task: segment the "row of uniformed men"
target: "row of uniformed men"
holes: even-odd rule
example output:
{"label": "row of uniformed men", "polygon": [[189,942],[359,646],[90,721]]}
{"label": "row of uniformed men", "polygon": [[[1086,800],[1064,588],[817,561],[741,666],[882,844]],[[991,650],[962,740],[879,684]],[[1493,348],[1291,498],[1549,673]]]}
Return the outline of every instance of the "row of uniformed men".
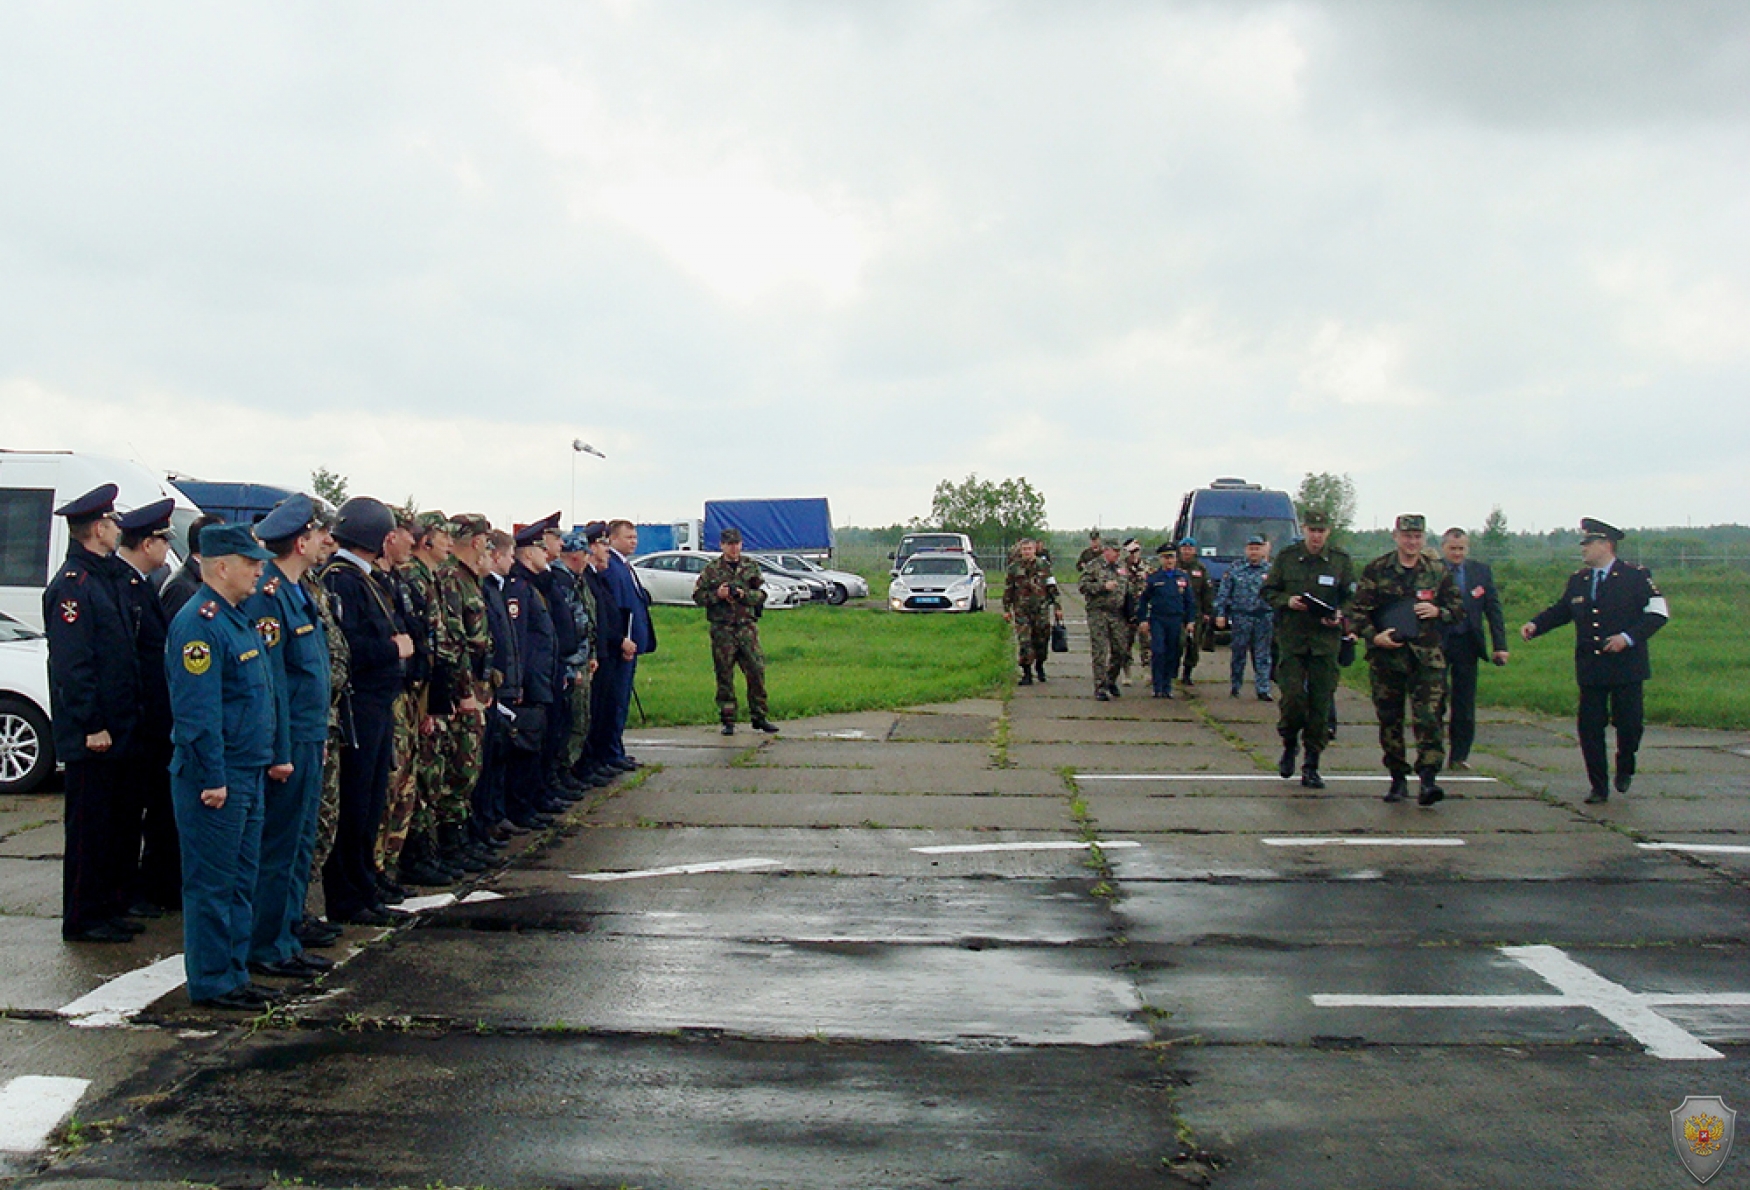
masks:
{"label": "row of uniformed men", "polygon": [[[171,905],[178,895],[147,844],[147,877],[128,877],[126,859],[138,857],[137,806],[158,804],[134,789],[167,772],[164,801],[174,817],[190,998],[217,1007],[255,1009],[275,998],[248,975],[309,976],[330,965],[308,949],[333,942],[342,923],[387,924],[387,906],[406,896],[397,879],[434,886],[485,868],[509,835],[543,826],[586,790],[636,766],[620,740],[637,654],[654,649],[645,597],[601,522],[562,538],[555,515],[506,535],[478,516],[400,518],[374,498],[349,500],[330,523],[307,496],[290,497],[256,526],[206,524],[193,543],[199,568],[166,582],[163,601],[151,596],[150,577],[167,550],[169,501],[117,517],[107,485],[57,510],[73,527],[68,563],[44,596],[57,741],[68,764],[66,938],[123,941],[139,928],[129,911],[150,912],[144,891]],[[126,707],[156,672],[170,745],[154,751]],[[305,913],[314,874],[321,874],[327,923]],[[636,547],[629,523],[613,524],[625,554]]]}

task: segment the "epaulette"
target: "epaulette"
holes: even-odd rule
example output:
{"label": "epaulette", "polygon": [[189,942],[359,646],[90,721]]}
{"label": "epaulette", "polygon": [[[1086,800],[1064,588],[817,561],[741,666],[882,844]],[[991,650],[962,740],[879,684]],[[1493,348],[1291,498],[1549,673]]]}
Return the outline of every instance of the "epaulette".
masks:
{"label": "epaulette", "polygon": [[201,605],[198,611],[198,615],[202,618],[210,620],[215,619],[217,612],[215,601],[209,600]]}
{"label": "epaulette", "polygon": [[271,596],[276,595],[279,584],[279,577],[273,577],[266,580],[262,586],[262,593]]}

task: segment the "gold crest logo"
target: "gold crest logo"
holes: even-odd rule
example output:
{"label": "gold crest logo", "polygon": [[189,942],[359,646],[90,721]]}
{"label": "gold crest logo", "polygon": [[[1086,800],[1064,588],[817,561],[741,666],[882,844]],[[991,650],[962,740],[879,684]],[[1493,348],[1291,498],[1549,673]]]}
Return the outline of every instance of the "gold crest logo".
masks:
{"label": "gold crest logo", "polygon": [[278,646],[281,635],[280,622],[274,617],[269,616],[260,618],[255,624],[256,630],[270,650]]}
{"label": "gold crest logo", "polygon": [[1691,1096],[1670,1113],[1672,1139],[1679,1160],[1698,1183],[1704,1184],[1718,1172],[1731,1154],[1734,1138],[1736,1113],[1718,1096]]}
{"label": "gold crest logo", "polygon": [[182,653],[184,666],[187,672],[196,676],[204,675],[211,667],[211,648],[205,641],[191,641],[184,646]]}

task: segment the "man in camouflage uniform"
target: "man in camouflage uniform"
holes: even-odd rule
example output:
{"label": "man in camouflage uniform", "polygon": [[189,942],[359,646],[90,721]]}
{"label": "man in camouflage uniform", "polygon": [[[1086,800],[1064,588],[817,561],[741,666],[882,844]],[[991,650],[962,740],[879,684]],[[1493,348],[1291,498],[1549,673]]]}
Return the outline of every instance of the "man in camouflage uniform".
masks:
{"label": "man in camouflage uniform", "polygon": [[402,853],[408,837],[418,799],[418,767],[421,743],[434,729],[427,709],[434,626],[429,568],[413,566],[416,545],[420,539],[412,513],[393,508],[397,528],[388,536],[374,577],[392,609],[397,630],[413,639],[414,653],[404,663],[402,689],[393,702],[393,736],[390,777],[382,822],[377,836],[375,858],[379,889],[386,905],[397,903],[407,895],[396,879],[399,875],[418,876],[421,884],[445,883],[460,875],[422,863],[428,854],[419,843],[410,857],[409,873],[400,873]]}
{"label": "man in camouflage uniform", "polygon": [[1099,558],[1103,549],[1102,534],[1097,528],[1089,532],[1089,545],[1081,551],[1077,558],[1076,567],[1079,574],[1090,562]]}
{"label": "man in camouflage uniform", "polygon": [[1444,762],[1443,734],[1446,695],[1443,629],[1465,617],[1461,596],[1440,557],[1425,550],[1425,517],[1415,513],[1396,517],[1393,551],[1369,562],[1363,570],[1351,607],[1359,634],[1367,641],[1371,689],[1385,765],[1392,779],[1385,801],[1398,802],[1407,798],[1408,765],[1404,740],[1405,706],[1407,698],[1417,744],[1415,770],[1420,780],[1419,805],[1430,806],[1445,796],[1435,780]]}
{"label": "man in camouflage uniform", "polygon": [[1039,682],[1046,682],[1045,660],[1049,650],[1053,617],[1060,614],[1057,601],[1057,587],[1048,563],[1039,556],[1038,541],[1026,537],[1018,544],[1016,556],[1010,561],[1006,572],[1003,596],[1004,617],[1012,624],[1016,636],[1021,686],[1032,685],[1036,673]]}
{"label": "man in camouflage uniform", "polygon": [[1133,657],[1138,660],[1143,671],[1152,673],[1152,643],[1150,633],[1146,630],[1139,631],[1133,616],[1136,608],[1143,598],[1149,576],[1154,570],[1153,565],[1145,559],[1141,545],[1134,537],[1124,540],[1120,566],[1125,578],[1125,639],[1122,666],[1124,685],[1131,684],[1131,672]]}
{"label": "man in camouflage uniform", "polygon": [[587,533],[575,528],[561,535],[561,549],[552,566],[558,577],[568,582],[570,594],[569,609],[577,635],[578,646],[567,661],[570,683],[567,690],[569,731],[560,758],[560,766],[572,781],[584,787],[595,788],[609,784],[608,776],[580,771],[591,723],[592,678],[599,665],[596,656],[595,598],[585,578],[589,556]]}
{"label": "man in camouflage uniform", "polygon": [[1215,586],[1204,563],[1200,560],[1195,539],[1187,537],[1178,542],[1177,568],[1188,576],[1194,598],[1198,608],[1198,617],[1192,631],[1187,634],[1181,661],[1181,685],[1193,686],[1193,672],[1204,648],[1213,649],[1211,630],[1214,611]]}
{"label": "man in camouflage uniform", "polygon": [[1260,696],[1270,692],[1272,665],[1270,650],[1272,635],[1272,609],[1262,596],[1261,588],[1269,573],[1267,541],[1261,535],[1248,538],[1244,560],[1229,567],[1221,578],[1214,602],[1214,627],[1231,631],[1230,696],[1238,699],[1249,655],[1252,660],[1255,687]]}
{"label": "man in camouflage uniform", "polygon": [[1082,569],[1077,588],[1084,597],[1088,625],[1095,700],[1106,701],[1118,694],[1117,679],[1123,662],[1128,620],[1126,605],[1127,579],[1120,566],[1118,541],[1103,542],[1100,556],[1089,561]]}
{"label": "man in camouflage uniform", "polygon": [[460,514],[452,518],[452,555],[438,570],[438,590],[445,635],[462,645],[451,693],[454,705],[443,755],[445,760],[444,795],[439,810],[439,823],[465,825],[473,856],[482,860],[490,860],[495,841],[488,824],[473,815],[472,795],[481,777],[486,727],[485,712],[492,699],[489,678],[492,643],[483,584],[489,565],[491,523],[481,514]]}
{"label": "man in camouflage uniform", "polygon": [[[1324,788],[1317,762],[1328,741],[1339,670],[1338,655],[1343,633],[1343,611],[1354,591],[1353,564],[1347,552],[1329,543],[1329,516],[1316,509],[1302,513],[1303,539],[1287,547],[1276,557],[1260,590],[1273,611],[1278,657],[1274,676],[1282,699],[1277,729],[1284,745],[1277,769],[1284,780],[1293,776],[1299,749],[1304,742],[1306,759],[1300,779],[1303,787]],[[1259,700],[1271,701],[1269,691],[1259,691]]]}
{"label": "man in camouflage uniform", "polygon": [[742,556],[741,532],[731,526],[720,533],[721,554],[700,573],[693,595],[694,602],[705,608],[710,631],[717,698],[724,735],[733,735],[737,710],[733,673],[738,664],[745,675],[751,725],[757,730],[773,734],[778,730],[768,719],[763,656],[760,649],[756,621],[767,598],[759,564]]}
{"label": "man in camouflage uniform", "polygon": [[303,921],[292,930],[306,948],[331,946],[342,933],[339,926],[319,920],[313,909],[313,890],[321,884],[321,874],[334,843],[339,812],[341,750],[352,745],[349,679],[350,647],[341,628],[331,595],[318,574],[333,556],[338,545],[330,531],[333,511],[323,508],[325,529],[311,566],[298,581],[315,607],[327,637],[330,666],[330,701],[328,738],[323,757],[322,791],[318,808],[317,825]]}

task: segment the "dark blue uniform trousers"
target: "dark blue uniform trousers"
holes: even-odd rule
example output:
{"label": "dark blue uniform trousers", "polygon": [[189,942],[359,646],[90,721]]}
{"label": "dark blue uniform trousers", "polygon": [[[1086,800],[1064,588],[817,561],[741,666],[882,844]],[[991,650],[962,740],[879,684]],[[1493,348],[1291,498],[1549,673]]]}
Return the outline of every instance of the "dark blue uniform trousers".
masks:
{"label": "dark blue uniform trousers", "polygon": [[201,804],[199,787],[178,775],[172,777],[172,797],[181,842],[185,961],[189,996],[194,1000],[211,999],[249,984],[247,964],[253,920],[252,903],[258,870],[263,814],[264,768],[227,769],[227,799],[217,810]]}
{"label": "dark blue uniform trousers", "polygon": [[376,838],[383,819],[392,755],[393,734],[392,699],[367,700],[354,696],[354,722],[356,746],[343,750],[340,763],[339,800],[335,839],[323,871],[325,913],[332,922],[376,907],[379,902],[374,851]]}
{"label": "dark blue uniform trousers", "polygon": [[631,704],[637,658],[628,661],[621,657],[604,654],[591,684],[592,716],[588,750],[591,759],[599,763],[618,762],[627,757],[623,744],[623,734]]}
{"label": "dark blue uniform trousers", "polygon": [[1185,636],[1185,622],[1181,620],[1158,621],[1150,619],[1148,623],[1150,633],[1152,685],[1154,694],[1171,694],[1173,679],[1178,672]]}
{"label": "dark blue uniform trousers", "polygon": [[254,915],[249,960],[260,963],[280,962],[294,956],[303,950],[291,930],[302,918],[312,862],[322,782],[322,742],[292,744],[293,774],[284,782],[267,778],[264,787],[264,808],[259,867],[253,900]]}

